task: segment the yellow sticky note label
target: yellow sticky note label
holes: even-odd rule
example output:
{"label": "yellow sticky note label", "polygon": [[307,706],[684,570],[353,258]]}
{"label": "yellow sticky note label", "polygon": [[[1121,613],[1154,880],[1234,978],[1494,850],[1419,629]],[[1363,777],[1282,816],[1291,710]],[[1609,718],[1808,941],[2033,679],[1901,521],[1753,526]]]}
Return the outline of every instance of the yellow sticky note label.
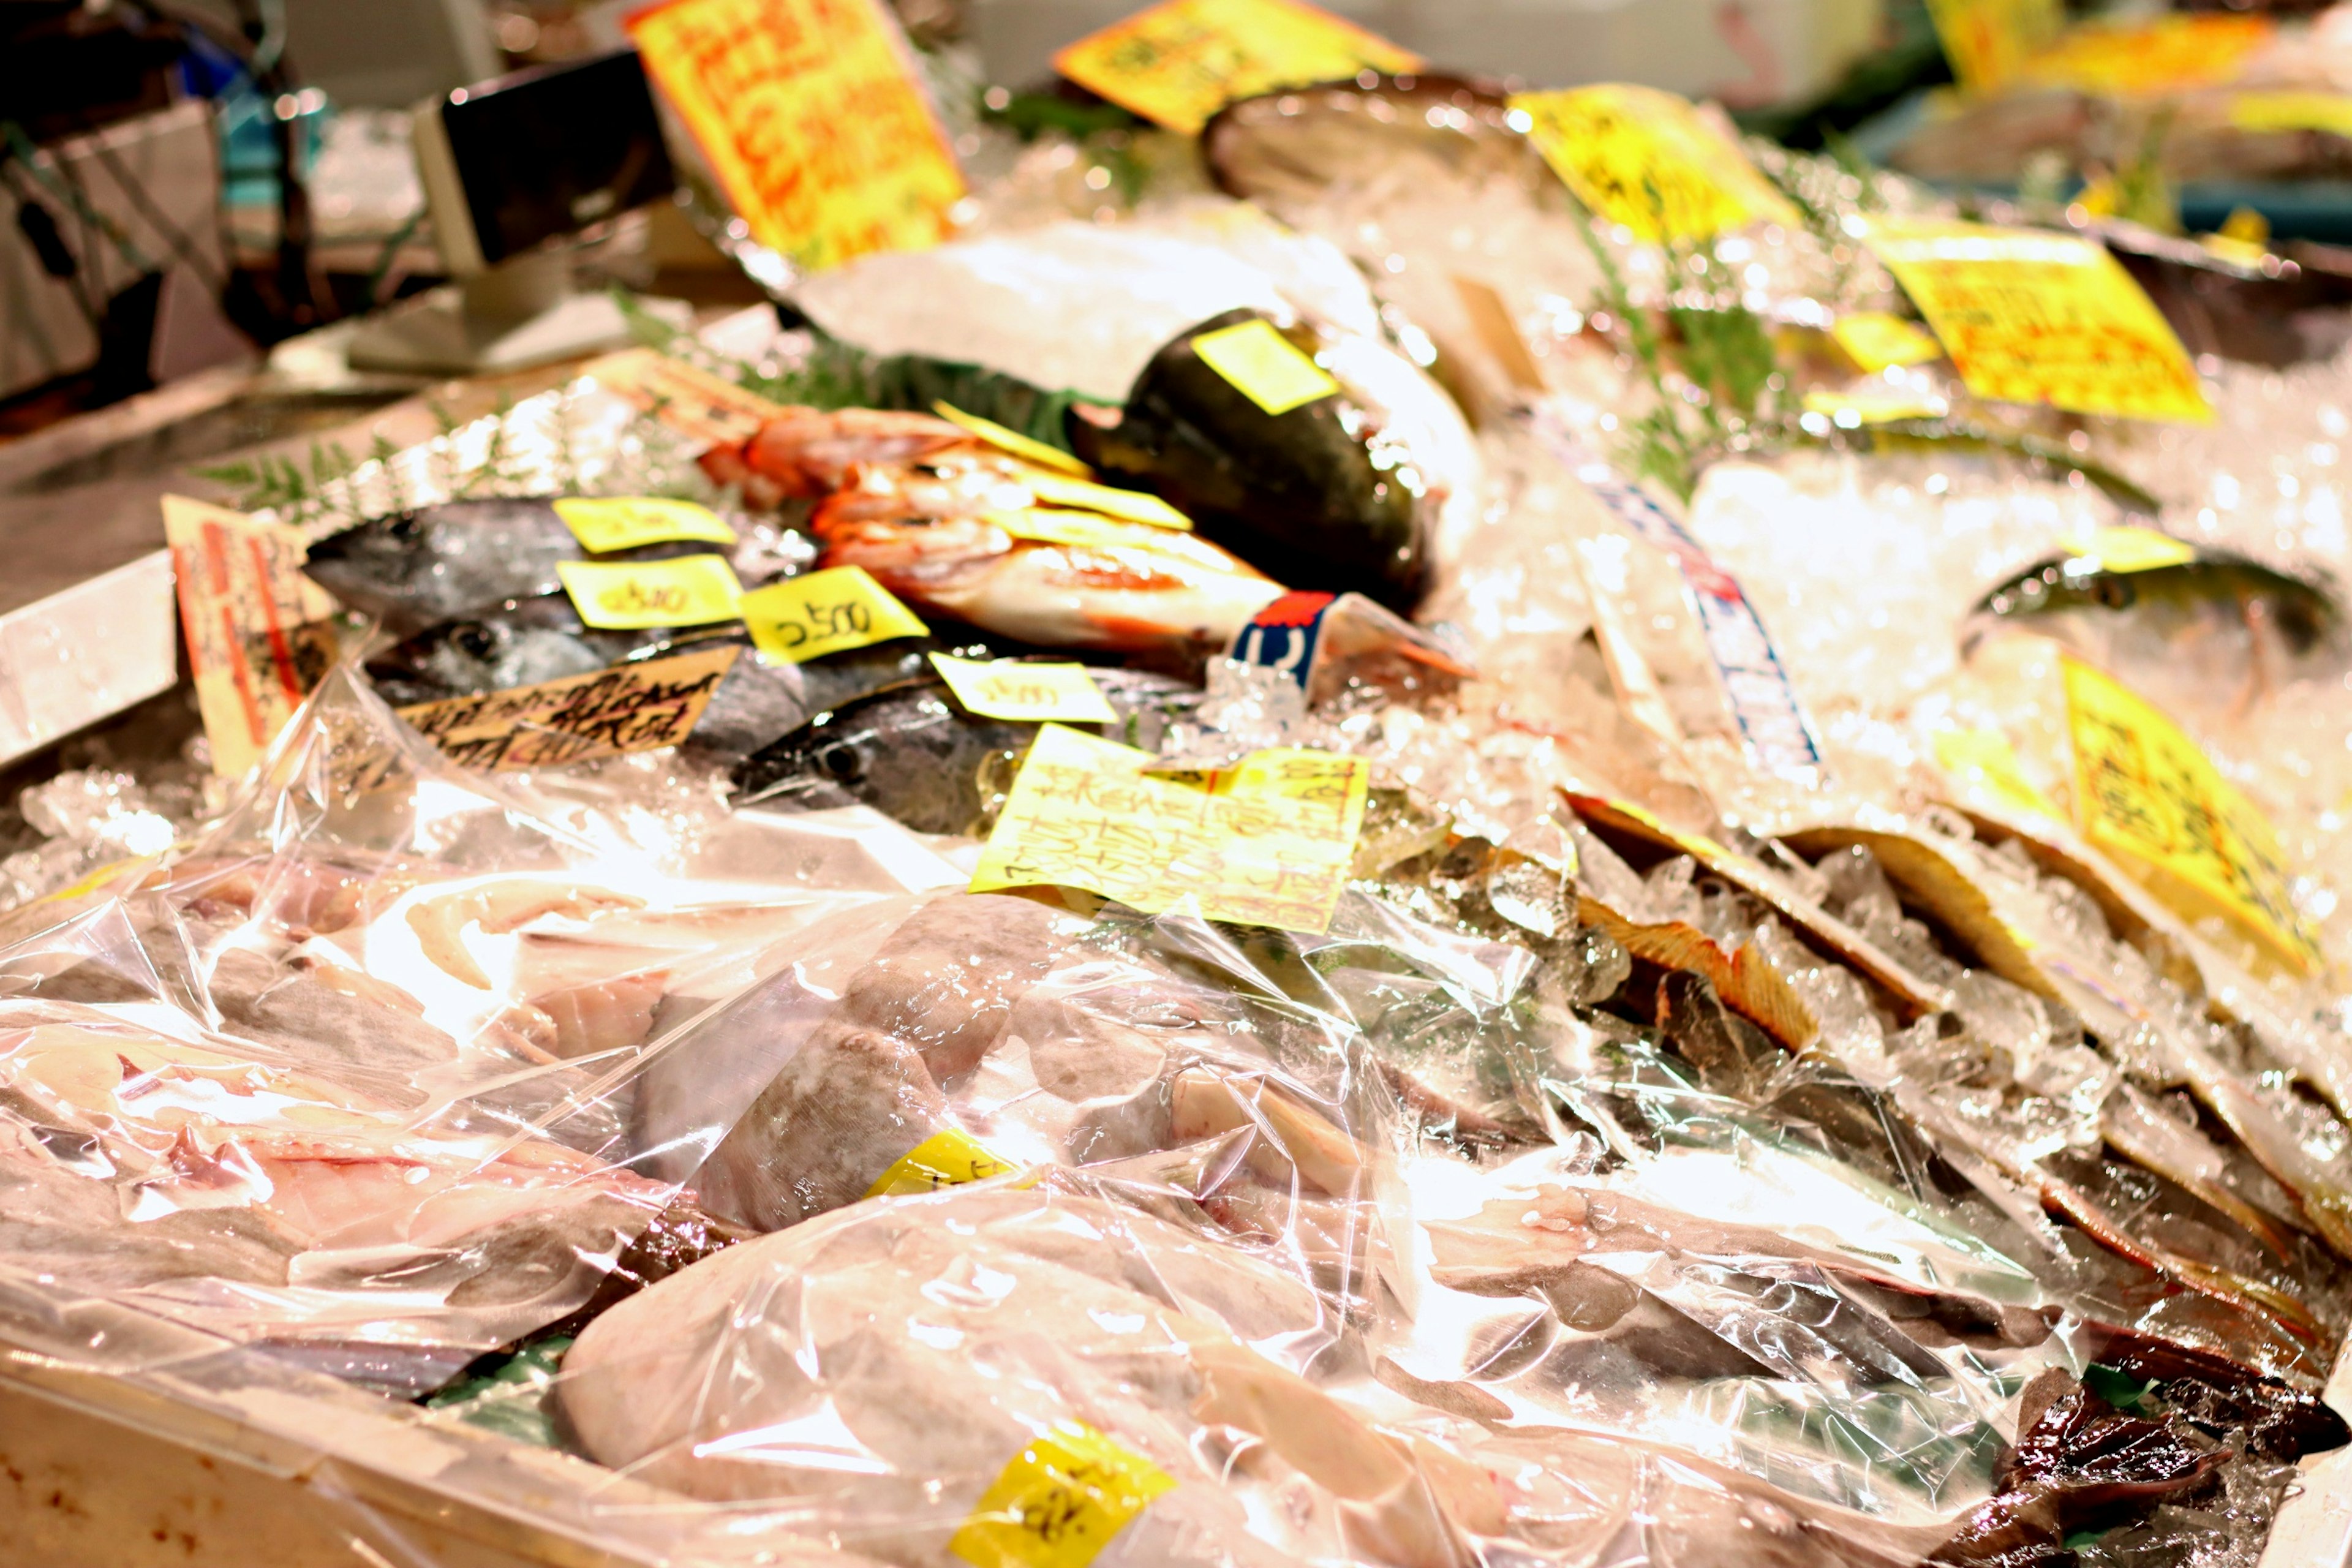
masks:
{"label": "yellow sticky note label", "polygon": [[1337,381],[1264,319],[1255,319],[1196,336],[1190,342],[1198,357],[1269,415],[1277,416],[1341,390]]}
{"label": "yellow sticky note label", "polygon": [[1031,662],[1013,659],[972,660],[934,652],[929,660],[966,710],[980,715],[1016,721],[1081,723],[1112,723],[1118,716],[1085,666],[1075,663]]}
{"label": "yellow sticky note label", "polygon": [[603,629],[637,629],[702,625],[736,619],[742,589],[727,558],[714,554],[697,554],[665,560],[635,563],[559,562],[558,572],[578,614],[587,625]]}
{"label": "yellow sticky note label", "polygon": [[2049,46],[2062,30],[2064,19],[2061,0],[1927,0],[1930,18],[1945,54],[1959,84],[1971,92],[1995,92],[2017,79],[2028,60]]}
{"label": "yellow sticky note label", "polygon": [[709,508],[688,501],[658,498],[563,498],[553,502],[556,511],[584,549],[602,554],[671,542],[706,542],[730,545],[737,542],[734,531]]}
{"label": "yellow sticky note label", "polygon": [[1158,497],[1050,473],[1033,473],[1024,476],[1024,484],[1040,501],[1051,506],[1074,508],[1155,527],[1189,531],[1192,526],[1191,520]]}
{"label": "yellow sticky note label", "polygon": [[1160,125],[1195,135],[1224,103],[1288,87],[1351,78],[1366,68],[1383,72],[1416,71],[1422,68],[1421,58],[1337,17],[1295,0],[1167,0],[1062,48],[1052,62],[1062,76]]}
{"label": "yellow sticky note label", "polygon": [[1932,741],[1938,765],[1948,774],[1979,788],[2000,804],[2031,816],[2061,817],[2056,806],[2030,781],[2011,743],[2000,731],[1986,728],[1948,728],[1936,731]]}
{"label": "yellow sticky note label", "polygon": [[949,1543],[949,1550],[976,1568],[1087,1568],[1112,1539],[1156,1498],[1176,1488],[1176,1481],[1155,1464],[1081,1423],[1063,1419],[1026,1445],[1004,1468]]}
{"label": "yellow sticky note label", "polygon": [[1701,118],[1689,101],[1660,89],[1623,84],[1609,84],[1565,90],[1515,94],[1508,106],[1541,155],[1587,207],[1644,241],[1706,239],[1761,218],[1794,224],[1799,216],[1732,142]]}
{"label": "yellow sticky note label", "polygon": [[1291,748],[1256,752],[1236,767],[1208,775],[1147,776],[1150,753],[1049,723],[1040,731],[980,860],[971,889],[974,891],[1036,885],[1076,886],[1154,914],[1192,900],[1205,918],[1315,933],[1327,930],[1348,874],[1361,821],[1370,770],[1365,759]]}
{"label": "yellow sticky note label", "polygon": [[1940,220],[1872,219],[1867,239],[1939,337],[1970,392],[1981,398],[2048,405],[2081,414],[2202,423],[2213,418],[2187,352],[2147,295],[2103,247],[2073,236]]}
{"label": "yellow sticky note label", "polygon": [[2219,914],[2250,938],[2262,952],[2289,969],[2308,975],[2322,967],[2321,951],[2294,908],[2275,835],[2259,811],[2217,771],[2200,747],[2164,714],[2101,670],[2068,657],[2063,660],[2074,761],[2077,825],[2094,845],[2113,854],[2166,903],[2191,921]]}
{"label": "yellow sticky note label", "polygon": [[1087,548],[1109,548],[1150,542],[1149,536],[1138,536],[1139,526],[1086,512],[1035,508],[984,513],[984,520],[1016,539]]}
{"label": "yellow sticky note label", "polygon": [[866,1197],[919,1194],[989,1179],[1013,1172],[1018,1167],[997,1157],[976,1139],[960,1128],[950,1127],[928,1138],[892,1164],[866,1192]]}
{"label": "yellow sticky note label", "polygon": [[1081,479],[1090,479],[1093,471],[1074,455],[1032,438],[990,419],[968,414],[941,400],[933,404],[933,412],[1001,451],[1027,462]]}
{"label": "yellow sticky note label", "polygon": [[1888,312],[1857,311],[1838,317],[1832,329],[1832,339],[1863,371],[1876,374],[1888,368],[1915,365],[1940,358],[1944,349],[1935,337],[1919,324]]}
{"label": "yellow sticky note label", "polygon": [[2251,132],[2318,131],[2352,141],[2352,96],[2315,91],[2251,91],[2233,94],[2229,100],[2229,119],[2233,127]]}
{"label": "yellow sticky note label", "polygon": [[682,119],[752,238],[816,269],[869,252],[928,246],[950,233],[949,210],[965,195],[963,181],[898,36],[878,0],[665,0],[625,18],[651,79]]}
{"label": "yellow sticky note label", "polygon": [[759,653],[772,662],[801,662],[898,637],[926,635],[929,626],[860,566],[841,566],[808,573],[742,595],[741,611]]}
{"label": "yellow sticky note label", "polygon": [[2085,23],[2063,31],[2050,46],[2024,60],[2017,75],[2023,80],[2074,88],[2082,91],[2117,97],[2164,93],[2225,83],[2236,78],[2250,55],[2268,42],[2274,29],[2267,18],[2242,15],[2167,16],[2124,24]]}
{"label": "yellow sticky note label", "polygon": [[2118,574],[2138,573],[2189,563],[2197,559],[2195,548],[2180,539],[2143,527],[2119,526],[2101,529],[2067,538],[2063,542],[2077,557],[2094,559],[2103,571]]}

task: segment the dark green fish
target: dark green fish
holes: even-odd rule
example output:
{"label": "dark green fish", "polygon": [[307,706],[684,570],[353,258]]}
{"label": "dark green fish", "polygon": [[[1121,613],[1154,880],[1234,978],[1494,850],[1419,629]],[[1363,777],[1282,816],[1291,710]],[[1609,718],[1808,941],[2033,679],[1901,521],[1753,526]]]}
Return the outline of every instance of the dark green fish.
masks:
{"label": "dark green fish", "polygon": [[[789,804],[815,808],[863,801],[919,833],[975,834],[982,828],[987,798],[1009,786],[1016,763],[1036,735],[1037,724],[985,718],[965,710],[937,675],[928,675],[864,695],[815,718],[746,759],[735,767],[736,805]],[[1113,740],[1155,752],[1169,725],[1195,712],[1203,693],[1173,678],[1134,669],[1097,668],[1091,675],[1120,720],[1101,729]]]}
{"label": "dark green fish", "polygon": [[2096,636],[2095,623],[2115,616],[2131,616],[2168,642],[2185,642],[2200,624],[2215,621],[2267,627],[2292,656],[2299,659],[2339,644],[2343,614],[2326,592],[2312,584],[2231,552],[2199,546],[2192,560],[2130,571],[2110,570],[2093,555],[2055,557],[2038,563],[1993,589],[1979,605],[1976,616],[2013,622],[2030,620],[2063,639],[2070,628],[2057,623],[2074,617],[2094,624],[2082,628]]}
{"label": "dark green fish", "polygon": [[[1202,535],[1281,583],[1333,593],[1355,591],[1408,614],[1423,591],[1438,499],[1404,444],[1382,433],[1376,418],[1343,390],[1272,415],[1199,356],[1192,344],[1200,336],[1263,317],[1234,310],[1201,323],[1160,350],[1136,382],[1122,413],[1107,426],[1099,410],[1073,408],[1067,425],[1077,454],[1113,480],[1155,490],[1192,519]],[[1313,340],[1294,329],[1290,340],[1311,356]]]}

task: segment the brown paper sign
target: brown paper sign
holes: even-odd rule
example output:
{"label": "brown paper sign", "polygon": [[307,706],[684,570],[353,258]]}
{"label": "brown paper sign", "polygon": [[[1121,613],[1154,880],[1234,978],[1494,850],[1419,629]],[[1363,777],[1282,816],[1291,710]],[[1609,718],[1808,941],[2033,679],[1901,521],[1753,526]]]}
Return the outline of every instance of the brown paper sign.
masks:
{"label": "brown paper sign", "polygon": [[732,644],[714,649],[617,665],[604,670],[531,686],[404,707],[397,711],[454,761],[467,766],[486,769],[543,767],[677,744],[688,737],[742,648]]}
{"label": "brown paper sign", "polygon": [[166,494],[162,506],[189,663],[216,775],[239,778],[253,765],[335,660],[334,600],[301,574],[308,549],[300,531],[188,498]]}

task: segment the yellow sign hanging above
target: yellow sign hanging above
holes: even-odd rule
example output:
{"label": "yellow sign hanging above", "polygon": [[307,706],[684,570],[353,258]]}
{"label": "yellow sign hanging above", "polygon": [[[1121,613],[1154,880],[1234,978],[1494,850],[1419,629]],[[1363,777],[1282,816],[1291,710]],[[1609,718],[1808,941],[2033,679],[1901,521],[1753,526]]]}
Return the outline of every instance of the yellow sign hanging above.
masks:
{"label": "yellow sign hanging above", "polygon": [[665,0],[625,19],[651,79],[684,121],[753,238],[814,270],[869,252],[929,246],[948,236],[950,210],[966,193],[961,174],[880,0]]}

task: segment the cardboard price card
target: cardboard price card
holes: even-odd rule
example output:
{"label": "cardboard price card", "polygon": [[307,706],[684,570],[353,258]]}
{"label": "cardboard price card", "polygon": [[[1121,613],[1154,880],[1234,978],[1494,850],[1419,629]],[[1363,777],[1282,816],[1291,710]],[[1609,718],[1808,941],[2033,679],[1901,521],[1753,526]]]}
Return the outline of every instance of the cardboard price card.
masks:
{"label": "cardboard price card", "polygon": [[1086,668],[1080,664],[1035,662],[1014,659],[972,660],[932,652],[929,659],[966,710],[979,715],[1017,721],[1079,723],[1113,723],[1118,717]]}
{"label": "cardboard price card", "polygon": [[2078,414],[2200,423],[2213,419],[2189,354],[2154,304],[2103,246],[2073,236],[1940,220],[1873,219],[1867,241],[1930,323],[1972,395],[1990,400],[2042,404]]}
{"label": "cardboard price card", "polygon": [[334,662],[338,649],[333,599],[301,574],[308,546],[299,531],[191,499],[167,494],[161,504],[189,664],[216,775],[241,777],[262,754]]}
{"label": "cardboard price card", "polygon": [[1176,1481],[1156,1465],[1082,1423],[1064,1418],[1026,1444],[1004,1467],[948,1544],[951,1553],[977,1568],[1087,1568],[1113,1539],[1156,1498],[1176,1488]]}
{"label": "cardboard price card", "polygon": [[736,446],[749,440],[766,421],[783,410],[783,406],[709,372],[645,347],[620,352],[599,358],[583,368],[583,374],[635,404],[663,424],[687,437],[716,446]]}
{"label": "cardboard price card", "polygon": [[1167,0],[1063,48],[1053,59],[1060,75],[1156,123],[1186,134],[1196,134],[1224,103],[1285,88],[1353,77],[1366,68],[1386,73],[1420,70],[1422,58],[1343,20],[1295,0]]}
{"label": "cardboard price card", "polygon": [[451,759],[466,766],[486,769],[542,767],[675,745],[686,740],[742,649],[733,645],[709,650],[618,665],[607,669],[531,686],[413,705],[398,710],[401,717],[429,738]]}
{"label": "cardboard price card", "polygon": [[744,595],[740,606],[761,657],[772,662],[799,662],[902,637],[927,635],[928,626],[860,566],[841,566],[807,573]]}
{"label": "cardboard price card", "polygon": [[683,119],[753,238],[815,270],[873,251],[918,247],[939,242],[950,231],[949,211],[965,194],[961,174],[880,0],[665,0],[625,19],[649,76]]}
{"label": "cardboard price card", "polygon": [[1204,918],[1315,933],[1327,930],[1349,869],[1368,790],[1369,764],[1364,759],[1295,749],[1257,752],[1233,769],[1204,775],[1146,776],[1151,754],[1049,723],[1040,731],[981,858],[970,889],[974,891],[1034,885],[1075,886],[1155,914],[1191,901]]}
{"label": "cardboard price card", "polygon": [[596,498],[567,497],[553,501],[558,514],[584,549],[599,553],[615,552],[662,542],[701,542],[732,545],[738,541],[734,530],[708,508],[689,501],[656,498]]}
{"label": "cardboard price card", "polygon": [[1996,92],[2019,78],[2028,60],[2053,43],[2064,24],[2062,0],[1927,0],[1930,17],[1942,48],[1959,83],[1971,93]]}
{"label": "cardboard price card", "polygon": [[2219,915],[2246,935],[2271,961],[2295,973],[2313,974],[2324,965],[2320,950],[2293,903],[2274,833],[2259,811],[2217,771],[2196,742],[2153,706],[2093,666],[2067,657],[2063,662],[2078,826],[2092,844],[2115,855],[2165,902],[2191,921]]}
{"label": "cardboard price card", "polygon": [[1799,218],[1793,207],[1754,169],[1739,148],[1677,95],[1647,87],[1612,84],[1513,96],[1508,102],[1516,119],[1547,162],[1588,208],[1647,242],[1704,240],[1759,219],[1794,224]]}

